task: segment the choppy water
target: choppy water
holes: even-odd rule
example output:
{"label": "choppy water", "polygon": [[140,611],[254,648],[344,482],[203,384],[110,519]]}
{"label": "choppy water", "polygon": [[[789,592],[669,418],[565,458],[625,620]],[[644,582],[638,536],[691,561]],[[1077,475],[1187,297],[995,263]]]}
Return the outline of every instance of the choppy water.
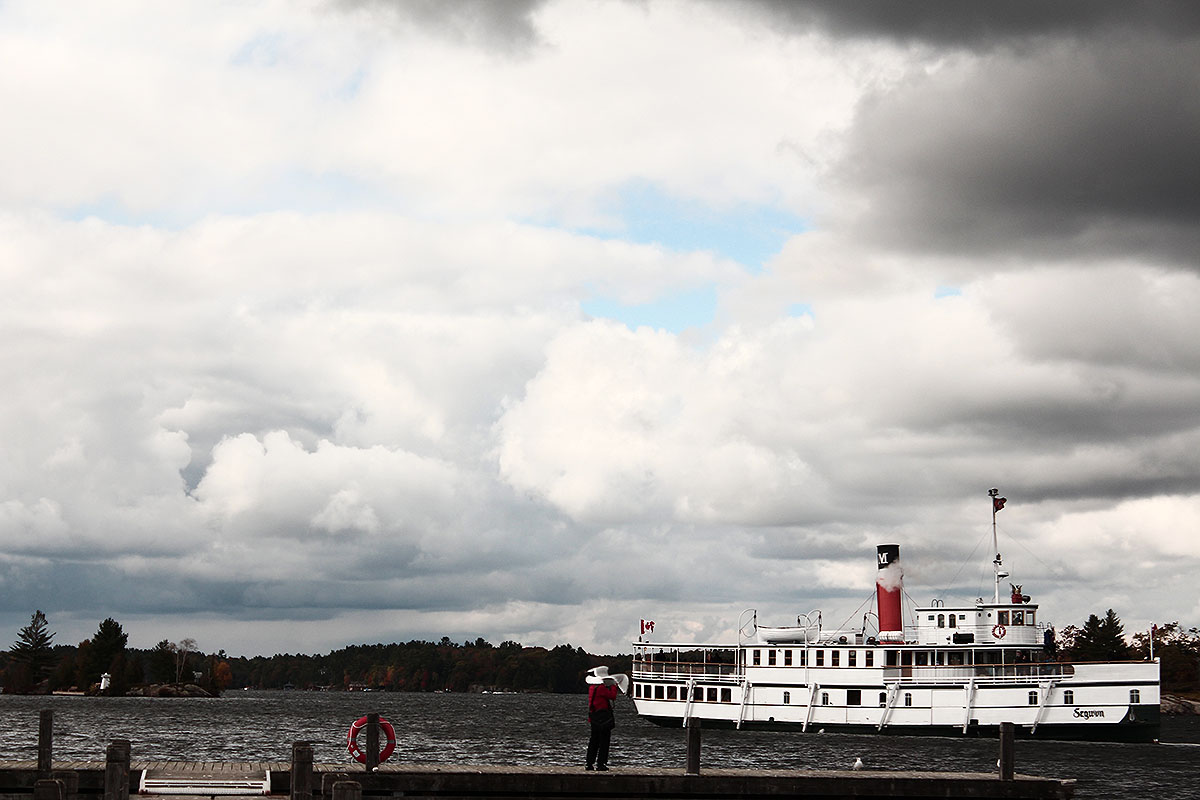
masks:
{"label": "choppy water", "polygon": [[[35,759],[39,709],[51,708],[55,716],[54,758],[103,760],[106,743],[113,738],[130,739],[135,760],[289,760],[292,741],[312,741],[317,762],[348,761],[344,737],[351,722],[370,711],[378,711],[395,725],[399,742],[395,758],[416,762],[581,765],[587,741],[584,695],[354,694],[349,693],[233,692],[219,699],[36,697],[0,696],[0,759]],[[987,772],[995,769],[998,746],[995,740],[775,732],[704,730],[701,767],[846,769],[860,756],[868,768]],[[1164,719],[1163,745],[1017,741],[1016,760],[1018,773],[1078,780],[1080,798],[1147,796],[1171,800],[1200,797],[1200,717]],[[687,759],[683,730],[660,728],[635,717],[631,702],[621,699],[610,765],[682,767]]]}

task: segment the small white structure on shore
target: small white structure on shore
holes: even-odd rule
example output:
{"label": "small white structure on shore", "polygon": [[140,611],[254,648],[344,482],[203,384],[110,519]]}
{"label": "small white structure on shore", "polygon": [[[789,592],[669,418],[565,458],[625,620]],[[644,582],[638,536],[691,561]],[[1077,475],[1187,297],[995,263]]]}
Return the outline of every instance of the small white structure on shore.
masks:
{"label": "small white structure on shore", "polygon": [[103,691],[107,690],[110,686],[111,682],[111,675],[108,673],[103,673],[100,677],[100,690]]}

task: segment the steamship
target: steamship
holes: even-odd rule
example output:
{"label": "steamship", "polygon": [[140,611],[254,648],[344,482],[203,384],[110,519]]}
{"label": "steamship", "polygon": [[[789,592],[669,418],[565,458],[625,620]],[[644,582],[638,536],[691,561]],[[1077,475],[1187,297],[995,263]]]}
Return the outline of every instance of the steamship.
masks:
{"label": "steamship", "polygon": [[686,725],[693,717],[706,727],[972,736],[995,736],[1002,722],[1013,723],[1017,736],[1052,739],[1151,741],[1158,739],[1160,690],[1158,661],[1074,663],[1055,660],[1054,632],[1040,617],[1039,607],[1015,583],[1002,599],[1000,586],[1008,577],[995,543],[995,514],[1006,502],[992,489],[995,596],[956,606],[938,600],[915,608],[915,625],[902,624],[902,574],[897,543],[877,545],[877,625],[871,627],[868,613],[859,629],[825,629],[819,610],[798,616],[795,626],[761,626],[753,608],[741,614],[736,643],[706,644],[646,641],[643,635],[634,644],[632,697],[639,715],[661,725]]}

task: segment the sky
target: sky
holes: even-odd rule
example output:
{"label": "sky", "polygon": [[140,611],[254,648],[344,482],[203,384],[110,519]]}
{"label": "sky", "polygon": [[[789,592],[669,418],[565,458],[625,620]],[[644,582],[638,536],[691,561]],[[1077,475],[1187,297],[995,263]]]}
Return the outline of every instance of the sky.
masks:
{"label": "sky", "polygon": [[120,621],[136,648],[192,637],[202,650],[242,655],[327,651],[356,643],[451,638],[628,652],[644,618],[664,640],[731,641],[744,608],[779,626],[818,607],[828,627],[855,627],[873,593],[876,543],[899,543],[911,602],[965,602],[991,594],[991,486],[1009,499],[996,519],[1005,568],[1059,628],[1113,608],[1131,632],[1158,621],[1200,625],[1200,139],[1200,6],[1189,3],[1063,0],[1048,2],[414,0],[0,3],[0,630],[12,638],[39,608],[62,644],[88,639],[106,616]]}

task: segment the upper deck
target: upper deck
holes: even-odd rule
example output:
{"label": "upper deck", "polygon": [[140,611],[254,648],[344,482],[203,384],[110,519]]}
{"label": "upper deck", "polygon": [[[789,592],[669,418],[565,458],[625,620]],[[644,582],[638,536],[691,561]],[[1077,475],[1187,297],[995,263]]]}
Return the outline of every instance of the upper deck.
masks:
{"label": "upper deck", "polygon": [[947,606],[936,602],[928,606],[916,608],[917,626],[905,626],[904,642],[925,645],[950,645],[997,644],[1038,647],[1043,645],[1048,627],[1038,622],[1038,605],[1026,603],[979,603],[968,606]]}

